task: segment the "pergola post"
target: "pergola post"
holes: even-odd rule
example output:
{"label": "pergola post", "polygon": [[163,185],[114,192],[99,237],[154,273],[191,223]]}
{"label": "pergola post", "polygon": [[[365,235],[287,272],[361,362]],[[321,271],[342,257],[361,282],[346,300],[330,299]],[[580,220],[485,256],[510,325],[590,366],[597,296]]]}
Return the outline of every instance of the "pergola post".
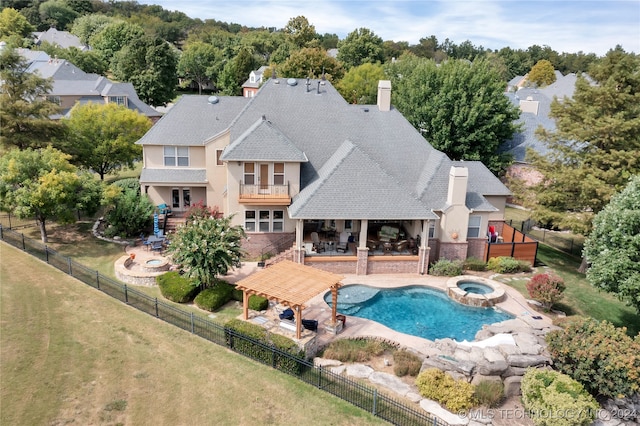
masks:
{"label": "pergola post", "polygon": [[332,324],[336,324],[337,308],[338,298],[338,294],[337,285],[334,284],[331,288],[332,296],[331,318],[331,322]]}
{"label": "pergola post", "polygon": [[249,292],[248,290],[244,290],[243,293],[243,316],[244,320],[248,320],[248,316],[249,296]]}
{"label": "pergola post", "polygon": [[293,308],[295,309],[296,329],[296,338],[299,339],[301,338],[302,318],[302,311],[301,306],[297,305]]}

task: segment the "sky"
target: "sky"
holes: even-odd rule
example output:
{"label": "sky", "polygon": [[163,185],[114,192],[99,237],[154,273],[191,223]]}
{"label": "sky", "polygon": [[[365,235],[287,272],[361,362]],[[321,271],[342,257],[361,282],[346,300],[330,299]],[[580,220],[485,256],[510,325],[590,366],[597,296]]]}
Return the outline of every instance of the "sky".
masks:
{"label": "sky", "polygon": [[588,1],[580,0],[447,0],[443,1],[427,0],[261,0],[137,0],[141,4],[157,4],[168,10],[178,10],[193,18],[210,19],[252,27],[270,27],[283,28],[291,18],[302,15],[313,25],[319,34],[337,34],[341,40],[356,29],[367,28],[385,40],[404,41],[417,45],[419,39],[435,35],[440,43],[447,38],[458,45],[469,39],[474,45],[492,49],[500,49],[507,46],[516,49],[525,49],[531,45],[550,46],[554,51],[575,53],[580,51],[602,55],[619,44],[627,51],[640,54],[640,0],[625,0],[621,1],[603,0]]}

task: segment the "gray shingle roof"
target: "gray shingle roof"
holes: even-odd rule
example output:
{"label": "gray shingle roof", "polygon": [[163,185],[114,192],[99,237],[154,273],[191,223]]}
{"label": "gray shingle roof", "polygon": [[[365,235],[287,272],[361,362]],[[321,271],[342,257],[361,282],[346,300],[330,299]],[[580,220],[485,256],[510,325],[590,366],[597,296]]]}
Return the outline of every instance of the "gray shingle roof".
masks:
{"label": "gray shingle roof", "polygon": [[268,161],[291,162],[306,162],[308,160],[304,153],[301,151],[264,116],[242,135],[226,148],[220,159],[224,161]]}
{"label": "gray shingle roof", "polygon": [[183,168],[173,168],[153,169],[143,168],[141,174],[140,180],[141,184],[160,184],[165,183],[169,184],[174,183],[193,183],[202,184],[207,182],[205,169]]}
{"label": "gray shingle roof", "polygon": [[208,96],[186,95],[181,97],[171,109],[136,143],[143,145],[167,145],[190,146],[203,146],[213,137],[228,129],[229,125],[250,99],[241,97],[217,97],[218,102],[214,104],[210,103]]}

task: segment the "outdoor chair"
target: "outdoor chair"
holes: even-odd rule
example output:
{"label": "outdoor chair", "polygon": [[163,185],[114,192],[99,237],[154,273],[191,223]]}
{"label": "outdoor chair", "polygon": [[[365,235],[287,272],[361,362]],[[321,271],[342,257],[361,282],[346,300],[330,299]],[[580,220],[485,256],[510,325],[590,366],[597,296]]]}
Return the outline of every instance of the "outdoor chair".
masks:
{"label": "outdoor chair", "polygon": [[325,250],[324,244],[321,243],[317,232],[313,232],[311,233],[312,243],[313,241],[312,251],[314,251],[317,253],[324,252]]}
{"label": "outdoor chair", "polygon": [[154,241],[151,246],[152,251],[161,251],[164,249],[162,240],[158,241]]}
{"label": "outdoor chair", "polygon": [[317,332],[318,326],[318,321],[316,320],[312,320],[302,319],[302,324],[305,329],[312,331]]}
{"label": "outdoor chair", "polygon": [[349,233],[343,230],[340,234],[339,241],[336,247],[336,251],[346,253],[348,247]]}
{"label": "outdoor chair", "polygon": [[285,309],[280,315],[279,313],[279,318],[282,320],[293,320],[294,318],[294,311],[291,309]]}

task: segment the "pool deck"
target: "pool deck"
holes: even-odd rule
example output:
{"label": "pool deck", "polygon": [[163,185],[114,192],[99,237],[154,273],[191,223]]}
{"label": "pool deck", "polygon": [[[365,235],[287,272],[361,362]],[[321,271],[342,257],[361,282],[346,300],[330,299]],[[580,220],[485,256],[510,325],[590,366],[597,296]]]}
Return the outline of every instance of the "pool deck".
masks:
{"label": "pool deck", "polygon": [[[400,333],[374,321],[347,315],[345,327],[337,336],[324,331],[322,324],[330,319],[331,309],[324,300],[325,291],[308,301],[304,310],[304,319],[317,319],[320,325],[318,335],[320,347],[336,338],[355,337],[375,337],[394,342],[422,353],[427,353],[432,344],[431,340]],[[444,291],[446,295],[447,281],[452,277],[441,277],[426,275],[404,274],[384,274],[380,275],[346,275],[342,285],[355,284],[362,284],[380,288],[393,288],[414,285],[423,285]],[[495,279],[507,293],[506,301],[496,304],[496,306],[535,327],[551,326],[552,320],[532,309],[519,291]],[[261,269],[255,262],[243,262],[242,268],[234,270],[223,278],[230,282],[236,282]],[[531,316],[541,316],[542,319],[535,320]],[[482,278],[488,278],[487,274],[482,274]]]}

